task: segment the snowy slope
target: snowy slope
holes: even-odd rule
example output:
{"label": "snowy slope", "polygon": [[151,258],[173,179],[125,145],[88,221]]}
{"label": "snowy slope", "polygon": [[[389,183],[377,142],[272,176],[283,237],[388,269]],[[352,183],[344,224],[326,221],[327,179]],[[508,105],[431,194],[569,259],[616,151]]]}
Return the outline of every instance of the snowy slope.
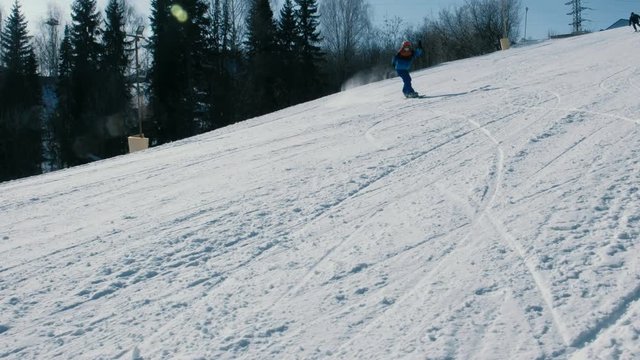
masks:
{"label": "snowy slope", "polygon": [[173,144],[80,167],[0,185],[0,359],[639,359],[640,355],[640,69],[636,57],[640,37],[627,28],[553,41],[447,64],[413,74],[415,88],[431,96],[426,99],[403,99],[398,78],[364,86]]}

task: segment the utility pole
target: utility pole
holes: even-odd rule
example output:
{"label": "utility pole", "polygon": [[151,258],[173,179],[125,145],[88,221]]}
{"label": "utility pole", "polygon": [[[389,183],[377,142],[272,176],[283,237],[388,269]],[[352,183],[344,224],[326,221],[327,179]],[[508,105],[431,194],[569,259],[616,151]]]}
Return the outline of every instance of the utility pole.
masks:
{"label": "utility pole", "polygon": [[502,9],[503,27],[503,38],[507,38],[508,37],[507,32],[507,24],[506,5],[506,0],[502,0]]}
{"label": "utility pole", "polygon": [[507,0],[502,0],[501,2],[501,6],[503,22],[503,35],[501,39],[499,40],[500,42],[500,46],[502,50],[506,50],[510,48],[510,41],[508,35],[508,13],[506,3]]}
{"label": "utility pole", "polygon": [[135,34],[131,35],[127,33],[127,37],[133,37],[135,45],[135,55],[136,77],[136,84],[139,130],[139,136],[128,136],[129,151],[132,152],[147,149],[149,145],[149,139],[144,137],[142,126],[143,116],[143,107],[142,94],[140,84],[140,77],[139,50],[139,42],[141,39],[145,39],[143,35],[144,30],[144,26],[140,25],[137,29]]}
{"label": "utility pole", "polygon": [[59,26],[59,21],[52,17],[44,23],[50,27],[50,41],[49,60],[47,65],[49,74],[49,76],[56,77],[57,73],[58,49],[58,37],[57,26]]}
{"label": "utility pole", "polygon": [[525,7],[525,21],[524,38],[525,42],[527,39],[527,24],[528,12],[529,8],[527,7]]}
{"label": "utility pole", "polygon": [[140,137],[143,137],[142,124],[142,117],[143,119],[142,110],[142,97],[141,92],[140,83],[139,49],[139,40],[144,39],[143,34],[144,30],[144,26],[138,26],[135,34],[133,35],[127,34],[128,37],[133,37],[135,45],[135,60],[136,82],[137,104],[138,109],[139,129],[139,133]]}

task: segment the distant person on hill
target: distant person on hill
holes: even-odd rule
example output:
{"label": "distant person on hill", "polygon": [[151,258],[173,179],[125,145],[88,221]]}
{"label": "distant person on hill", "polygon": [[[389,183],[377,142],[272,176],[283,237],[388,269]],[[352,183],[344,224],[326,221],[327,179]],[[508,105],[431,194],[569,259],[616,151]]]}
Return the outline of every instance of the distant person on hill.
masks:
{"label": "distant person on hill", "polygon": [[639,15],[634,13],[632,11],[629,20],[629,26],[633,25],[634,30],[637,32],[638,30],[637,26],[640,26],[640,17]]}
{"label": "distant person on hill", "polygon": [[408,98],[418,97],[419,95],[412,87],[411,82],[412,80],[409,74],[409,71],[413,60],[423,54],[422,44],[419,40],[417,48],[414,49],[410,41],[404,41],[401,47],[392,59],[392,65],[394,66],[397,73],[403,80],[403,94]]}

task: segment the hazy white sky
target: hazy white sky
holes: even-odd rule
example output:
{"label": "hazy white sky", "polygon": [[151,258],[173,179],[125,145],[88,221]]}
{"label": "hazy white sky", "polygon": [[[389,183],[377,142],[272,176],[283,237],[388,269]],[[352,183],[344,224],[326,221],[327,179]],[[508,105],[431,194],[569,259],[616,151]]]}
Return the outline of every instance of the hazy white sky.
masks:
{"label": "hazy white sky", "polygon": [[[549,32],[557,34],[565,33],[571,30],[569,24],[573,20],[567,13],[571,10],[569,6],[563,5],[569,0],[521,0],[523,5],[523,19],[521,31],[521,36],[524,35],[524,8],[528,6],[527,25],[527,36],[535,38],[546,38]],[[418,24],[426,17],[435,18],[441,9],[461,5],[465,0],[368,0],[373,7],[375,20],[380,22],[385,16],[392,17],[398,16],[406,20],[408,24]],[[582,0],[583,5],[593,9],[584,12],[582,17],[592,21],[583,23],[585,28],[591,30],[599,30],[607,27],[622,17],[627,19],[631,11],[640,12],[640,0]],[[65,16],[69,16],[72,0],[19,0],[32,28],[46,16],[48,4],[56,4],[62,9]],[[150,0],[128,0],[140,13],[148,15]],[[5,14],[10,10],[14,0],[0,0],[0,8]],[[108,0],[97,0],[99,9],[104,9]]]}

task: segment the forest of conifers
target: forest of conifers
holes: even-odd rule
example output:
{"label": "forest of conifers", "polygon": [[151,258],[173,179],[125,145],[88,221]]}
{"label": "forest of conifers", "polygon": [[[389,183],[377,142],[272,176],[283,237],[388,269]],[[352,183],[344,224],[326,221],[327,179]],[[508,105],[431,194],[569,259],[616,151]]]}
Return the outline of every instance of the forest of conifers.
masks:
{"label": "forest of conifers", "polygon": [[127,137],[142,131],[154,146],[213,130],[240,121],[339,91],[348,80],[361,76],[371,81],[395,75],[390,60],[404,39],[424,43],[425,55],[414,63],[415,70],[447,61],[479,55],[497,50],[498,39],[506,36],[517,41],[521,9],[520,0],[467,0],[462,6],[441,11],[435,19],[424,18],[422,24],[409,24],[399,17],[387,18],[374,25],[370,5],[364,0],[285,0],[275,3],[265,0],[151,0],[149,17],[138,14],[126,0],[110,0],[105,9],[98,9],[96,0],[74,0],[70,10],[49,6],[49,15],[39,24],[29,24],[19,1],[0,16],[0,182],[38,174],[128,153]]}

